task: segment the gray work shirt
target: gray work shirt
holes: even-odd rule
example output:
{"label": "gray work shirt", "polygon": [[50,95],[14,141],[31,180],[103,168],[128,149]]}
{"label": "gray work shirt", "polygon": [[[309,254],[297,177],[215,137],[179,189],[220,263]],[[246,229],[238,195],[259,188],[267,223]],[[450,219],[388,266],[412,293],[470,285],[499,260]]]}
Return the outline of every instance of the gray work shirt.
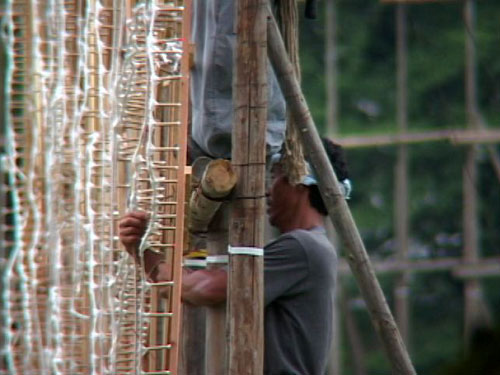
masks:
{"label": "gray work shirt", "polygon": [[336,252],[326,235],[324,228],[318,227],[309,230],[296,230],[283,234],[265,247],[265,269],[264,274],[265,288],[265,356],[264,375],[325,375],[327,363],[331,348],[333,324],[334,292],[336,282],[337,262]]}

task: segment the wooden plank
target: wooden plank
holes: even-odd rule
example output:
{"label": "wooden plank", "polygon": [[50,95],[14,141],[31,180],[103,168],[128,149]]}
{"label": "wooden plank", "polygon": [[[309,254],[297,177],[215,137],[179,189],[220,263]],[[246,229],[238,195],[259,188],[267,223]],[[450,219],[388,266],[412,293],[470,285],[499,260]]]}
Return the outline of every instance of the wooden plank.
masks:
{"label": "wooden plank", "polygon": [[[267,119],[267,54],[266,50],[267,0],[239,0],[237,4],[237,35],[235,69],[233,85],[234,123],[232,141],[232,162],[238,177],[238,181],[234,195],[232,214],[230,220],[230,244],[234,247],[250,247],[263,248],[264,221],[265,213],[265,135]],[[229,330],[228,373],[232,375],[262,375],[263,368],[263,256],[231,255],[228,276],[228,320]]]}
{"label": "wooden plank", "polygon": [[[173,373],[177,373],[180,343],[176,340],[180,337],[181,315],[181,307],[182,261],[184,246],[183,237],[184,239],[184,218],[186,196],[185,189],[185,178],[184,167],[187,163],[187,141],[189,117],[189,85],[190,79],[189,54],[186,50],[182,57],[181,68],[182,81],[179,92],[181,104],[180,120],[182,125],[178,132],[174,142],[180,146],[177,163],[178,167],[177,174],[176,216],[180,219],[176,220],[175,239],[175,246],[173,254],[173,261],[172,276],[175,284],[172,290],[171,300],[172,302],[170,307],[173,314],[173,319],[171,319],[170,334],[170,342],[172,349],[168,351],[168,369]],[[182,34],[185,43],[184,47],[187,47],[187,41],[190,40],[191,20],[191,11],[192,7],[191,0],[183,0],[184,9],[183,13]]]}
{"label": "wooden plank", "polygon": [[[179,375],[205,375],[205,345],[206,315],[204,307],[187,304],[182,304],[182,318],[178,372]],[[198,176],[192,175],[193,167],[187,166],[183,169],[186,176],[186,199],[187,199]],[[187,213],[184,217],[184,243],[185,245],[184,252],[192,246],[187,228],[190,214],[187,206]],[[188,266],[184,264],[185,269]]]}

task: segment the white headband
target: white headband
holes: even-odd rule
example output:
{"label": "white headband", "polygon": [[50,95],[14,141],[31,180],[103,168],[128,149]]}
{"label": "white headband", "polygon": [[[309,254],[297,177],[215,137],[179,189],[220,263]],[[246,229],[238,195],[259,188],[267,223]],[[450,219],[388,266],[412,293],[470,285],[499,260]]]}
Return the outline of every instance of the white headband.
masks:
{"label": "white headband", "polygon": [[[306,169],[307,173],[302,179],[301,184],[308,186],[316,185],[318,184],[317,179],[315,175],[314,170],[310,164],[306,160]],[[346,178],[346,179],[340,181],[341,185],[342,192],[346,200],[350,199],[350,195],[352,191],[352,185],[350,180]],[[270,164],[271,168],[275,164],[281,161],[282,155],[281,153],[277,153],[272,156],[270,160]]]}

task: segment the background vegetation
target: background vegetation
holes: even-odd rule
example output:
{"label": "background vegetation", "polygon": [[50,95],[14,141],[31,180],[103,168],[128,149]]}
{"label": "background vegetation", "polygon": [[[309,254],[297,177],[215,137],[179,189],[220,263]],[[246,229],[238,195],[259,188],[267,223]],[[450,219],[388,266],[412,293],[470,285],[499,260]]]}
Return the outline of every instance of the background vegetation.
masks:
{"label": "background vegetation", "polygon": [[[377,0],[337,0],[340,116],[340,135],[394,133],[396,126],[395,5],[381,5]],[[464,87],[464,61],[465,32],[463,22],[463,2],[445,2],[441,4],[407,5],[409,64],[409,131],[464,128],[466,122]],[[411,146],[409,152],[410,198],[410,257],[414,259],[461,255],[462,248],[462,169],[465,148],[444,141]],[[411,313],[410,351],[419,374],[442,374],[445,366],[460,359],[463,352],[463,284],[448,272],[412,274],[410,295]],[[396,155],[396,147],[348,149],[347,154],[355,191],[350,206],[371,258],[386,258],[394,254],[393,205],[393,177]],[[484,0],[476,3],[476,37],[479,107],[485,122],[491,128],[500,126],[500,1]],[[301,20],[301,60],[303,75],[303,87],[317,124],[324,135],[328,133],[325,123],[327,106],[325,90],[325,9],[323,0],[319,5],[318,20]],[[481,256],[500,255],[500,186],[484,150],[480,146],[478,195],[480,203],[479,222]],[[390,373],[389,366],[380,348],[353,280],[348,278],[345,282],[351,301],[350,306],[363,337],[366,354],[366,364],[370,375]],[[493,319],[500,317],[500,295],[497,289],[499,278],[482,279],[485,296]],[[380,279],[391,304],[394,276],[386,275]],[[351,357],[344,338],[343,368],[346,375],[352,374]]]}

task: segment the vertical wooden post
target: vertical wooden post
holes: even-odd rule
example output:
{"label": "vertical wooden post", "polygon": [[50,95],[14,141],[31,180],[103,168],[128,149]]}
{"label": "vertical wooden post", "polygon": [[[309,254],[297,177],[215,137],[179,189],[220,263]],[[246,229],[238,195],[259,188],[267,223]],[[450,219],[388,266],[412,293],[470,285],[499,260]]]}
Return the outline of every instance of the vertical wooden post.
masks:
{"label": "vertical wooden post", "polygon": [[206,317],[205,308],[200,306],[195,306],[184,304],[182,306],[182,335],[180,339],[180,356],[178,370],[178,375],[205,375],[205,352],[203,348],[205,341],[205,327]]}
{"label": "vertical wooden post", "polygon": [[[5,37],[0,39],[0,72],[3,74],[0,74],[0,147],[0,155],[6,154],[6,138],[8,122],[8,91],[7,80],[9,69],[9,59],[6,42],[7,38]],[[1,0],[0,5],[1,9],[5,9],[7,2],[6,0]],[[0,245],[0,254],[4,251],[4,247]],[[0,168],[4,168],[4,166],[0,164]],[[3,173],[3,169],[0,169],[0,173]]]}
{"label": "vertical wooden post", "polygon": [[[186,199],[185,188],[185,182],[186,176],[183,170],[187,163],[187,140],[189,116],[189,93],[190,71],[189,61],[190,57],[187,52],[189,44],[186,42],[190,40],[191,20],[191,10],[192,4],[191,0],[187,0],[183,2],[184,7],[182,29],[182,35],[185,42],[183,43],[185,50],[182,57],[181,70],[182,80],[178,88],[181,105],[180,113],[173,118],[180,120],[182,126],[173,130],[173,134],[172,140],[176,139],[182,147],[177,157],[177,164],[179,167],[177,171],[176,206],[175,214],[180,218],[184,217],[185,207],[184,203]],[[180,302],[181,298],[182,274],[183,241],[184,231],[184,223],[182,219],[176,221],[174,253],[171,255],[173,261],[172,276],[176,283],[172,289],[172,293],[169,307],[174,315],[174,318],[170,320],[170,338],[164,337],[164,342],[180,336],[181,314],[181,306]],[[179,343],[174,341],[173,346],[167,353],[167,359],[168,367],[173,373],[177,373],[179,350]]]}
{"label": "vertical wooden post", "polygon": [[[337,56],[337,29],[336,0],[326,0],[325,5],[325,23],[326,27],[325,44],[326,104],[327,112],[327,134],[333,136],[337,135],[339,131],[338,116],[339,118],[338,103]],[[334,311],[333,319],[334,323],[334,332],[331,352],[328,366],[328,370],[331,375],[341,375],[341,357],[340,352],[341,348],[342,326],[342,317],[339,298],[342,294],[342,285],[339,279],[337,284]],[[334,230],[332,228],[328,230],[330,241],[333,237],[329,234]],[[327,228],[332,226],[327,224]]]}
{"label": "vertical wooden post", "polygon": [[[396,245],[398,253],[398,259],[403,262],[408,259],[409,231],[408,204],[408,147],[405,143],[398,146],[395,173],[395,197],[396,199],[394,220],[395,226]],[[398,4],[396,7],[396,37],[397,61],[397,127],[399,133],[406,133],[408,128],[408,118],[407,57],[407,45],[406,8],[406,4]],[[404,270],[398,275],[395,287],[395,315],[402,338],[408,344],[409,325],[408,286],[410,276],[408,271]]]}
{"label": "vertical wooden post", "polygon": [[[463,226],[464,246],[463,253],[464,263],[473,263],[478,261],[479,255],[477,191],[476,192],[477,178],[477,145],[470,145],[466,151],[466,159],[462,170],[463,190]],[[477,105],[477,96],[476,57],[474,36],[475,30],[475,0],[465,0],[464,5],[465,39],[465,91],[468,128],[477,130],[479,123],[479,113]],[[478,324],[483,324],[488,317],[488,313],[483,301],[480,283],[478,279],[469,279],[465,281],[464,292],[464,335],[467,343],[473,330]]]}
{"label": "vertical wooden post", "polygon": [[354,318],[351,314],[349,307],[349,299],[345,294],[339,295],[340,299],[339,304],[343,315],[345,318],[345,328],[349,343],[351,348],[352,354],[351,360],[352,358],[353,363],[352,367],[355,375],[367,375],[366,367],[365,362],[365,352],[364,348],[356,322]]}
{"label": "vertical wooden post", "polygon": [[[230,245],[235,248],[249,247],[263,248],[265,181],[265,146],[267,87],[266,17],[267,13],[267,0],[239,0],[237,10],[237,37],[235,75],[233,86],[234,114],[234,124],[232,142],[232,162],[238,178],[230,223]],[[229,349],[228,353],[229,367],[228,373],[232,375],[259,375],[263,373],[263,256],[241,255],[230,255],[228,279],[228,299]]]}
{"label": "vertical wooden post", "polygon": [[[206,354],[206,375],[219,375],[227,373],[226,349],[226,306],[224,304],[207,307],[206,324],[206,344],[205,348]],[[228,240],[228,222],[229,206],[223,203],[210,225],[207,237],[207,248],[208,252],[207,265],[208,271],[225,267],[225,264],[221,261],[213,262],[212,259],[227,256]]]}
{"label": "vertical wooden post", "polygon": [[339,129],[338,118],[339,118],[338,99],[338,82],[337,49],[337,15],[336,4],[337,0],[326,0],[325,4],[326,10],[325,14],[326,18],[326,36],[325,56],[326,74],[326,93],[327,101],[326,105],[327,111],[327,133],[334,135],[338,133]]}
{"label": "vertical wooden post", "polygon": [[[7,216],[2,211],[11,206],[7,204],[9,195],[8,188],[7,167],[4,163],[4,157],[6,153],[6,141],[8,118],[7,114],[8,108],[7,82],[9,61],[7,53],[7,47],[5,43],[7,38],[1,38],[0,41],[0,75],[0,166],[0,290],[4,291],[6,287],[5,277],[7,257],[10,253],[10,245],[8,248],[6,239],[7,235],[6,225],[8,221]],[[9,343],[3,329],[0,333],[0,348],[4,348]],[[7,302],[3,297],[0,301],[0,311],[6,311],[7,307]],[[0,314],[0,321],[1,327],[6,327],[6,319],[4,314]],[[5,10],[6,1],[2,0],[0,6]],[[4,355],[1,355],[0,361],[4,362]]]}
{"label": "vertical wooden post", "polygon": [[[202,306],[195,306],[188,304],[182,304],[182,318],[179,355],[178,375],[205,375],[205,342],[206,320],[206,309]],[[186,208],[186,214],[184,218],[184,243],[186,249],[191,249],[190,237],[188,230],[191,216],[190,208]],[[199,184],[199,176],[193,173],[186,174],[186,193],[187,200],[189,203],[189,196],[192,191],[192,187]],[[192,167],[191,171],[195,171],[195,167]],[[188,266],[184,265],[185,269]]]}

